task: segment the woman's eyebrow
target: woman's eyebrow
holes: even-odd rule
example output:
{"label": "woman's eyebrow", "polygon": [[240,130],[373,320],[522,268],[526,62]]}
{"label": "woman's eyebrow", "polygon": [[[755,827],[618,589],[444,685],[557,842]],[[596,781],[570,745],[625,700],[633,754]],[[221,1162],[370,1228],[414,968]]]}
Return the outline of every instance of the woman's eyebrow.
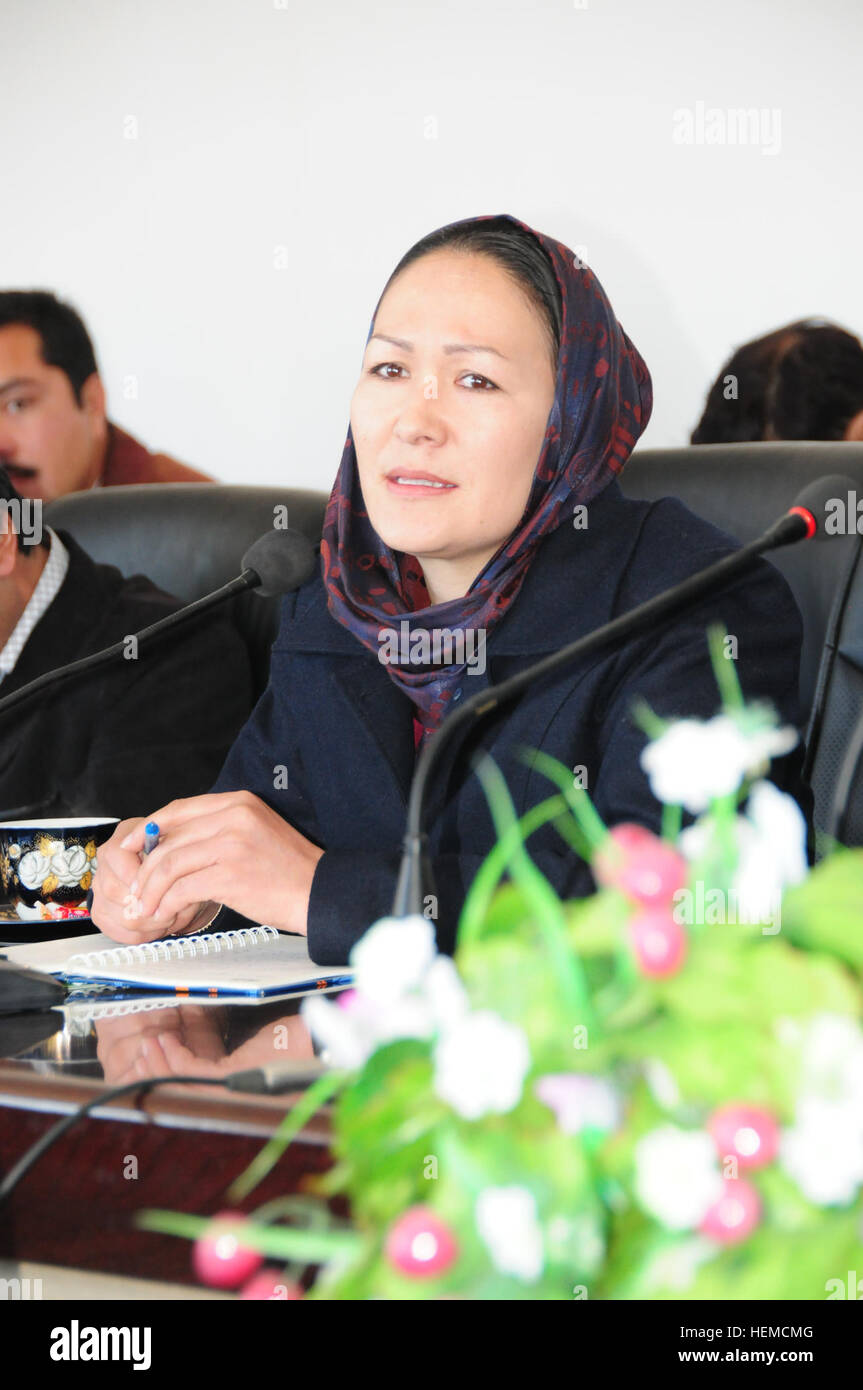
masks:
{"label": "woman's eyebrow", "polygon": [[[455,343],[445,345],[443,350],[446,355],[453,355],[461,352],[476,351],[490,353],[504,360],[509,360],[498,350],[491,346],[475,344]],[[375,333],[370,336],[369,343],[375,339],[387,342],[409,352],[413,351],[414,345],[408,341],[392,336]]]}

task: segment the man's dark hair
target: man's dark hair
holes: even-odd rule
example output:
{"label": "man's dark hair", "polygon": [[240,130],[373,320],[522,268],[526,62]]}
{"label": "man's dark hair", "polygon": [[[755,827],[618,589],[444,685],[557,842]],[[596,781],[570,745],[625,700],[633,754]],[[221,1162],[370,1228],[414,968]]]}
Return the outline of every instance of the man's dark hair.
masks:
{"label": "man's dark hair", "polygon": [[42,360],[48,365],[60,368],[68,378],[77,403],[81,404],[81,392],[85,381],[98,370],[93,345],[83,321],[75,309],[50,292],[41,290],[17,291],[0,291],[0,329],[19,324],[31,327],[40,335]]}
{"label": "man's dark hair", "polygon": [[551,259],[533,234],[502,217],[489,217],[465,222],[456,226],[437,230],[425,236],[406,252],[388,279],[382,295],[402,271],[424,256],[444,248],[492,257],[505,269],[541,312],[545,322],[555,362],[558,358],[562,331],[562,304],[560,291]]}
{"label": "man's dark hair", "polygon": [[[24,501],[10,480],[5,468],[0,465],[0,512],[5,511],[7,503],[15,503],[19,508]],[[49,548],[49,540],[47,529],[43,527],[38,541],[32,541],[26,538],[19,529],[17,533],[17,547],[20,552],[28,554],[39,545]]]}
{"label": "man's dark hair", "polygon": [[[741,347],[728,359],[710,390],[701,420],[691,436],[691,444],[724,443],[769,440],[842,440],[850,420],[863,409],[863,344],[843,328],[817,320],[800,320]],[[728,383],[731,398],[725,398],[728,377],[736,379],[733,389]]]}

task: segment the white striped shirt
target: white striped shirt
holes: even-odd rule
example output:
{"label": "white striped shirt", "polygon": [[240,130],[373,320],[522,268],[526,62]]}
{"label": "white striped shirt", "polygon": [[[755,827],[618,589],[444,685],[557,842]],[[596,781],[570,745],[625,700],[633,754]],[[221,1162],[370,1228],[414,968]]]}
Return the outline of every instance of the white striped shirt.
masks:
{"label": "white striped shirt", "polygon": [[10,674],[14,668],[34,628],[53,602],[65,579],[69,563],[69,554],[58,535],[48,526],[47,531],[50,541],[50,552],[38,582],[17,623],[0,653],[0,681]]}

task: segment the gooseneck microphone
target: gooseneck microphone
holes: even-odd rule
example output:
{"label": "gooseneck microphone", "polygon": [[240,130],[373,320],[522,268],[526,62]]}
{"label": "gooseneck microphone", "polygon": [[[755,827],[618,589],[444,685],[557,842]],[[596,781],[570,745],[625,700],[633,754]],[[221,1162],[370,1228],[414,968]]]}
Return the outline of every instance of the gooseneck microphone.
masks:
{"label": "gooseneck microphone", "polygon": [[[241,574],[223,586],[132,635],[139,644],[148,643],[191,621],[235,595],[252,589],[265,598],[296,590],[311,577],[316,565],[316,550],[302,533],[286,529],[267,532],[257,539],[243,556]],[[65,998],[63,986],[53,978],[0,959],[0,1015],[29,1009],[48,1008]],[[127,649],[127,638],[105,649],[46,673],[0,700],[0,716],[53,686],[88,674],[122,656]]]}
{"label": "gooseneck microphone", "polygon": [[424,897],[435,892],[425,825],[426,796],[431,776],[441,754],[457,732],[518,696],[525,688],[577,658],[584,657],[608,645],[621,642],[652,624],[680,613],[705,595],[748,569],[764,553],[808,538],[830,538],[828,504],[854,490],[855,484],[848,478],[832,475],[813,482],[800,492],[794,505],[760,537],[585,636],[565,646],[500,683],[477,693],[450,712],[421,750],[411,784],[401,862],[392,911],[393,916],[423,915]]}
{"label": "gooseneck microphone", "polygon": [[0,715],[4,714],[52,686],[92,672],[126,653],[129,639],[133,637],[139,648],[192,621],[221,603],[245,591],[254,590],[263,597],[277,596],[298,589],[312,576],[316,563],[316,552],[309,540],[296,530],[271,530],[258,538],[243,556],[241,573],[223,586],[120,641],[95,653],[43,674],[0,700]]}

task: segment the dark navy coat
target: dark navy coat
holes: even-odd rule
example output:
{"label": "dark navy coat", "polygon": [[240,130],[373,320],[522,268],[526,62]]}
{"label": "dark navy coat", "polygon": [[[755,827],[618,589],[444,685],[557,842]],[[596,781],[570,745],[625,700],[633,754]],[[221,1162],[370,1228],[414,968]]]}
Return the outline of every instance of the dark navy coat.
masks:
{"label": "dark navy coat", "polygon": [[[482,786],[470,768],[470,754],[482,744],[493,756],[505,777],[519,816],[558,789],[516,756],[521,745],[545,750],[569,768],[586,767],[588,791],[607,825],[633,820],[658,831],[661,812],[638,762],[646,738],[630,716],[634,700],[642,697],[659,716],[713,716],[720,703],[705,636],[709,623],[721,621],[738,642],[737,672],[747,699],[769,698],[787,723],[798,724],[798,668],[802,626],[790,589],[772,565],[760,560],[754,570],[694,609],[618,649],[606,649],[541,682],[447,747],[433,780],[427,825],[439,907],[436,925],[440,949],[452,951],[460,905],[482,860],[496,841]],[[272,650],[269,685],[228,756],[213,791],[250,789],[325,851],[315,871],[308,914],[308,943],[313,960],[321,964],[340,963],[366,928],[391,909],[415,756],[412,701],[398,689],[377,657],[329,615],[322,578],[318,575],[283,601],[281,626]],[[652,503],[625,499],[615,482],[589,504],[587,530],[565,524],[542,541],[512,608],[488,634],[484,675],[466,673],[461,684],[465,697],[524,668],[727,554],[736,543],[671,498]],[[531,856],[561,896],[579,896],[593,890],[589,869],[549,824],[527,842]],[[796,796],[809,814],[811,801],[799,778],[802,748],[775,765],[773,778]]]}

